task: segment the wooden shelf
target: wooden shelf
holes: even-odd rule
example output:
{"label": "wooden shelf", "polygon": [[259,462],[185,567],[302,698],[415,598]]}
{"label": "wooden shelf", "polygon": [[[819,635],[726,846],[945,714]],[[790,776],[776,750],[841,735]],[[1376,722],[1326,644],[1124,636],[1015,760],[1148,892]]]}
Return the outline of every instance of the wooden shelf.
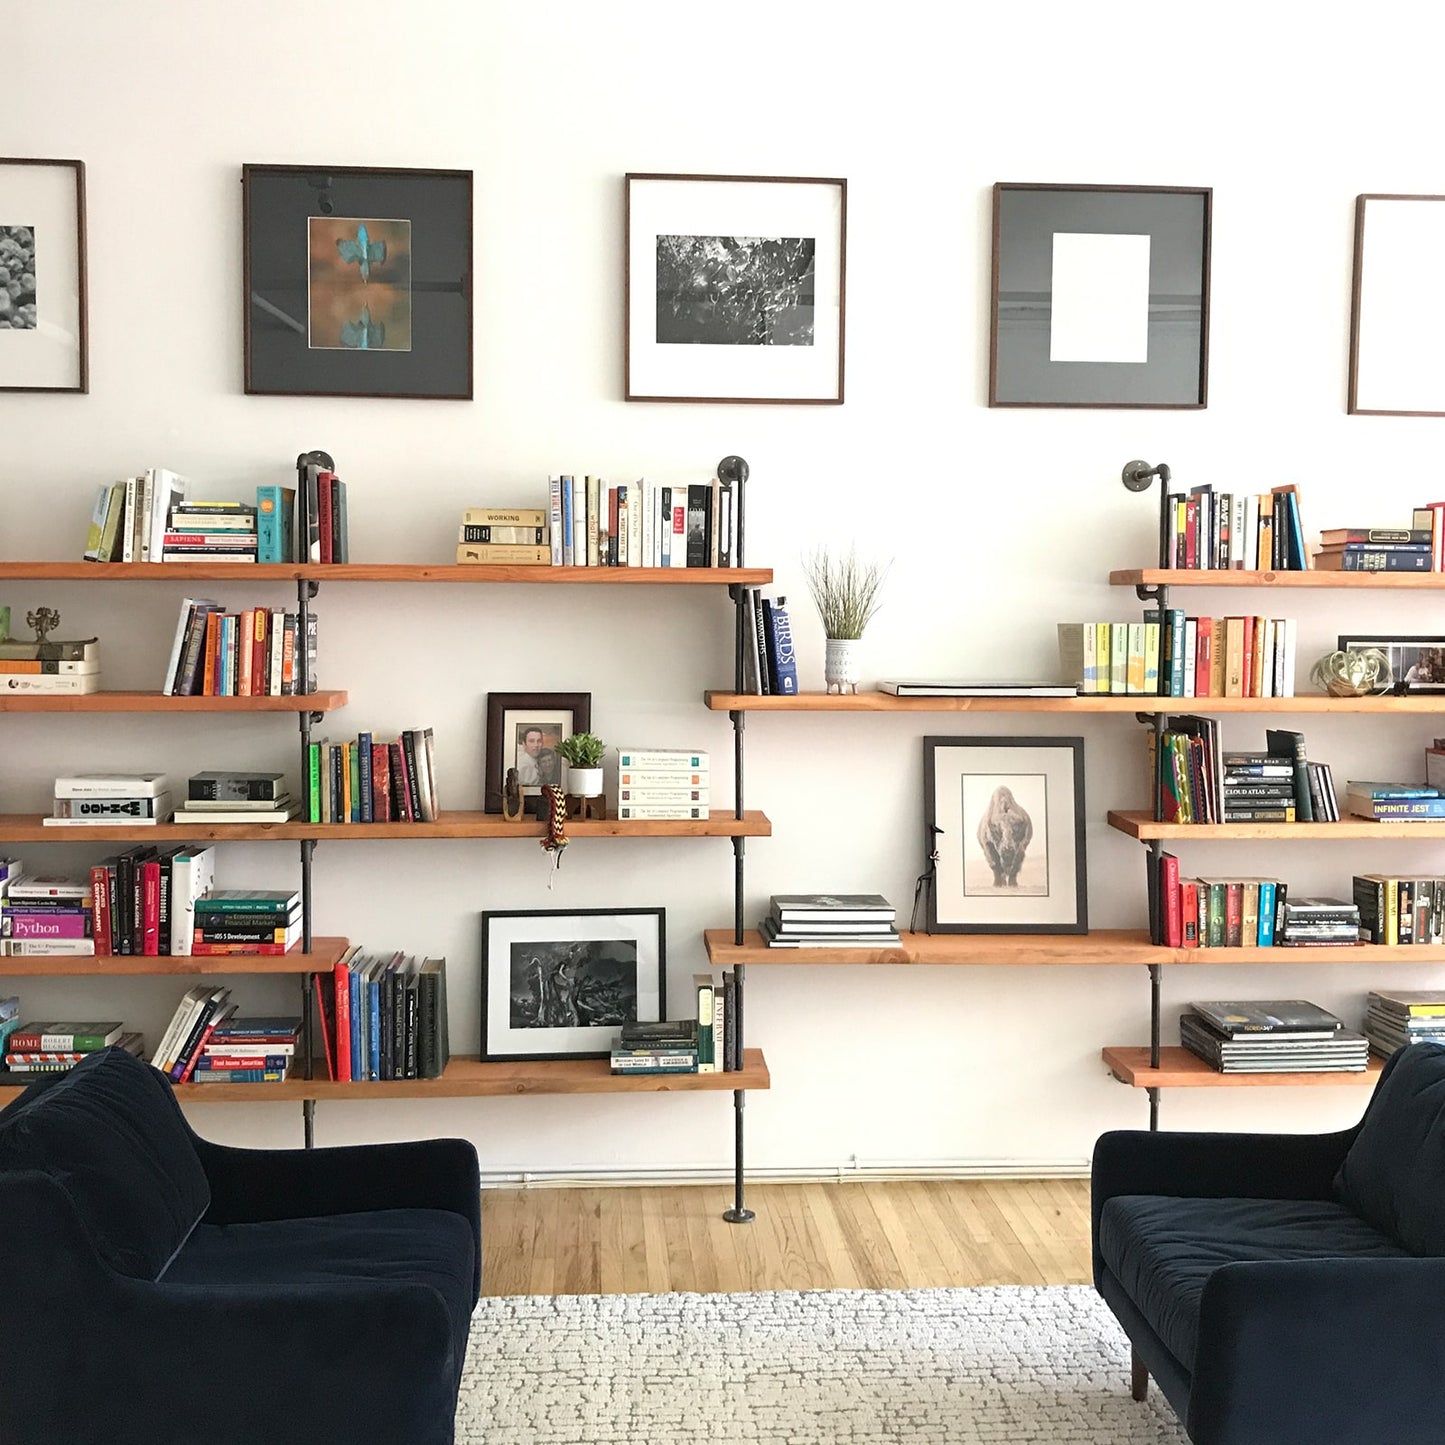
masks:
{"label": "wooden shelf", "polygon": [[267,696],[167,696],[154,692],[124,691],[106,691],[85,695],[47,695],[0,693],[0,712],[122,712],[126,713],[251,712],[295,713],[332,711],[347,705],[348,695],[346,691],[326,690],[304,695]]}
{"label": "wooden shelf", "polygon": [[156,563],[0,562],[0,580],[171,581],[248,581],[263,582],[311,580],[332,582],[515,583],[630,585],[766,585],[774,581],[771,568],[614,568],[429,564],[346,564]]}
{"label": "wooden shelf", "polygon": [[1224,840],[1273,839],[1300,841],[1419,838],[1445,839],[1445,820],[1404,821],[1375,821],[1358,817],[1346,817],[1336,822],[1186,824],[1155,821],[1149,812],[1109,810],[1108,825],[1138,840],[1192,838],[1200,842]]}
{"label": "wooden shelf", "polygon": [[[335,1101],[367,1102],[384,1099],[424,1099],[617,1093],[714,1092],[770,1089],[770,1074],[761,1049],[746,1049],[743,1069],[731,1073],[677,1074],[648,1077],[611,1074],[607,1059],[501,1063],[454,1057],[440,1079],[343,1083],[323,1079],[290,1079],[276,1084],[188,1084],[176,1086],[176,1098],[184,1103]],[[0,1074],[0,1105],[8,1101],[25,1085],[5,1082]]]}
{"label": "wooden shelf", "polygon": [[1343,572],[1321,570],[1291,571],[1254,571],[1146,568],[1110,571],[1109,583],[1121,586],[1171,586],[1242,588],[1321,588],[1355,590],[1445,590],[1445,573]]}
{"label": "wooden shelf", "polygon": [[329,972],[348,947],[348,939],[339,937],[313,937],[311,952],[300,952],[299,945],[284,955],[170,956],[0,957],[0,977],[84,977],[92,980],[106,977],[229,974],[265,974],[298,975],[314,972]]}
{"label": "wooden shelf", "polygon": [[[45,826],[40,815],[0,815],[0,844],[32,842],[199,841],[225,841],[331,839],[383,840],[472,839],[538,840],[544,835],[543,822],[532,817],[513,824],[497,813],[445,812],[432,823],[317,824],[297,821],[269,824],[193,824]],[[771,837],[771,821],[760,811],[748,810],[740,821],[731,810],[713,810],[707,820],[624,821],[613,818],[601,821],[570,819],[566,828],[570,839],[603,838]]]}
{"label": "wooden shelf", "polygon": [[1224,1074],[1213,1069],[1204,1061],[1182,1047],[1163,1047],[1160,1051],[1160,1068],[1150,1068],[1150,1051],[1148,1047],[1109,1046],[1103,1049],[1102,1057],[1113,1076],[1121,1082],[1137,1088],[1176,1087],[1360,1086],[1373,1087],[1383,1069],[1383,1061],[1371,1054],[1365,1071],[1347,1072]]}
{"label": "wooden shelf", "polygon": [[1362,713],[1382,715],[1445,714],[1445,694],[1335,698],[1321,693],[1284,698],[1192,698],[1151,695],[1082,695],[1060,698],[958,697],[897,697],[876,690],[847,695],[808,692],[790,696],[759,696],[708,689],[704,694],[704,702],[713,711],[886,713],[899,712],[989,712],[1086,714],[1191,713],[1214,714],[1243,713],[1251,714]]}
{"label": "wooden shelf", "polygon": [[733,943],[733,929],[706,929],[705,944],[709,960],[714,966],[851,964],[874,965],[1098,966],[1115,965],[1208,966],[1250,964],[1425,964],[1445,962],[1445,946],[1401,946],[1363,945],[1328,948],[1249,947],[1176,949],[1150,944],[1145,930],[1095,930],[1083,935],[935,935],[903,933],[901,946],[893,949],[841,948],[780,949],[767,947],[758,930],[746,930],[742,946]]}

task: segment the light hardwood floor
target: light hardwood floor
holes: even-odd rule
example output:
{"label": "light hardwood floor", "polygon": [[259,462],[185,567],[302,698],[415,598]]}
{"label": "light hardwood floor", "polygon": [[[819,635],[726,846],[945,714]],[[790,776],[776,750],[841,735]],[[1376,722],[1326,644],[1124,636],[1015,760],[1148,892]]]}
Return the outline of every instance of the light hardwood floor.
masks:
{"label": "light hardwood floor", "polygon": [[1085,1283],[1090,1280],[1088,1180],[1058,1180],[867,1182],[748,1185],[746,1198],[758,1218],[750,1225],[730,1225],[721,1217],[732,1196],[724,1186],[485,1189],[482,1202],[483,1290],[488,1295],[913,1287]]}

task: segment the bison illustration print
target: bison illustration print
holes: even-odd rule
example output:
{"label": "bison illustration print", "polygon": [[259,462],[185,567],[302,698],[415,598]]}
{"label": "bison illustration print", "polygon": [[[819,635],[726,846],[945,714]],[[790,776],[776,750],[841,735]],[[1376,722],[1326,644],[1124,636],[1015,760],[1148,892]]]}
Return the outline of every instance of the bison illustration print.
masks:
{"label": "bison illustration print", "polygon": [[1029,813],[1016,800],[1009,787],[999,786],[994,790],[977,831],[978,840],[993,874],[995,887],[1017,888],[1026,852],[1033,837],[1033,824]]}
{"label": "bison illustration print", "polygon": [[1040,898],[1049,896],[1048,778],[1040,774],[989,771],[962,777],[964,837],[962,841],[963,891],[966,896],[1002,899]]}

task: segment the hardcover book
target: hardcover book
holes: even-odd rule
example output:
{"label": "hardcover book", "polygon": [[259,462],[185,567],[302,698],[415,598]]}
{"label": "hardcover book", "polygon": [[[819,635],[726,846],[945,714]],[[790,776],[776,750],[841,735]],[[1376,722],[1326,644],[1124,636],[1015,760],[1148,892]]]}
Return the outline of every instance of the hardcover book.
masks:
{"label": "hardcover book", "polygon": [[1258,1000],[1254,1001],[1194,1001],[1188,1006],[1217,1032],[1228,1037],[1247,1034],[1288,1034],[1313,1033],[1331,1037],[1342,1027],[1342,1021],[1336,1016],[1306,1000]]}

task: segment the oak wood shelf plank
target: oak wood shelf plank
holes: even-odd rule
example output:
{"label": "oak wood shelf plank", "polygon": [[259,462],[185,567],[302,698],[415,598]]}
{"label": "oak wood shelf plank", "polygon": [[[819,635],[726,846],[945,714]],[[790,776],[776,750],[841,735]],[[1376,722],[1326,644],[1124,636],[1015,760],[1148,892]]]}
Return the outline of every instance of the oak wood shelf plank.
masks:
{"label": "oak wood shelf plank", "polygon": [[1082,695],[1060,698],[957,697],[898,697],[875,690],[846,695],[811,692],[785,696],[762,696],[707,689],[703,701],[712,711],[878,713],[957,712],[1052,714],[1127,714],[1188,711],[1206,714],[1335,714],[1412,715],[1445,713],[1445,694],[1335,698],[1322,693],[1283,698],[1190,698],[1149,695]]}
{"label": "oak wood shelf plank", "polygon": [[67,695],[0,693],[0,712],[183,713],[199,712],[240,713],[262,712],[277,713],[328,712],[345,706],[349,699],[346,691],[326,690],[306,695],[267,696],[167,696],[154,692],[132,691],[106,691],[85,695]]}
{"label": "oak wood shelf plank", "polygon": [[1108,574],[1111,585],[1126,586],[1247,587],[1364,590],[1445,590],[1445,573],[1343,572],[1310,569],[1305,571],[1261,571],[1147,568],[1114,570]]}
{"label": "oak wood shelf plank", "polygon": [[1183,1047],[1161,1047],[1159,1069],[1149,1067],[1150,1051],[1148,1047],[1108,1046],[1102,1050],[1103,1061],[1116,1079],[1135,1088],[1174,1087],[1374,1086],[1383,1068],[1383,1061],[1371,1054],[1366,1070],[1354,1072],[1335,1072],[1236,1074],[1222,1074]]}
{"label": "oak wood shelf plank", "polygon": [[[196,841],[284,841],[343,839],[360,840],[497,839],[517,841],[541,839],[544,829],[541,821],[532,817],[512,824],[499,815],[465,811],[444,813],[433,823],[321,824],[296,821],[270,824],[193,824],[46,826],[39,815],[0,815],[0,844],[29,842]],[[772,823],[762,812],[748,809],[740,821],[731,810],[718,809],[705,820],[569,820],[567,829],[570,839],[615,838],[770,837]]]}
{"label": "oak wood shelf plank", "polygon": [[338,581],[345,582],[594,584],[605,585],[767,585],[774,579],[771,568],[613,568],[445,564],[345,564],[163,563],[0,562],[0,580],[171,581]]}
{"label": "oak wood shelf plank", "polygon": [[339,937],[313,937],[311,952],[301,952],[299,944],[285,955],[165,956],[0,957],[0,977],[84,977],[91,980],[117,976],[167,976],[229,974],[297,975],[313,972],[329,972],[348,947],[348,939]]}
{"label": "oak wood shelf plank", "polygon": [[1301,841],[1420,838],[1445,839],[1445,820],[1399,821],[1378,821],[1352,816],[1329,822],[1189,824],[1157,821],[1146,811],[1109,810],[1108,825],[1138,840],[1192,838],[1201,841],[1262,839]]}

